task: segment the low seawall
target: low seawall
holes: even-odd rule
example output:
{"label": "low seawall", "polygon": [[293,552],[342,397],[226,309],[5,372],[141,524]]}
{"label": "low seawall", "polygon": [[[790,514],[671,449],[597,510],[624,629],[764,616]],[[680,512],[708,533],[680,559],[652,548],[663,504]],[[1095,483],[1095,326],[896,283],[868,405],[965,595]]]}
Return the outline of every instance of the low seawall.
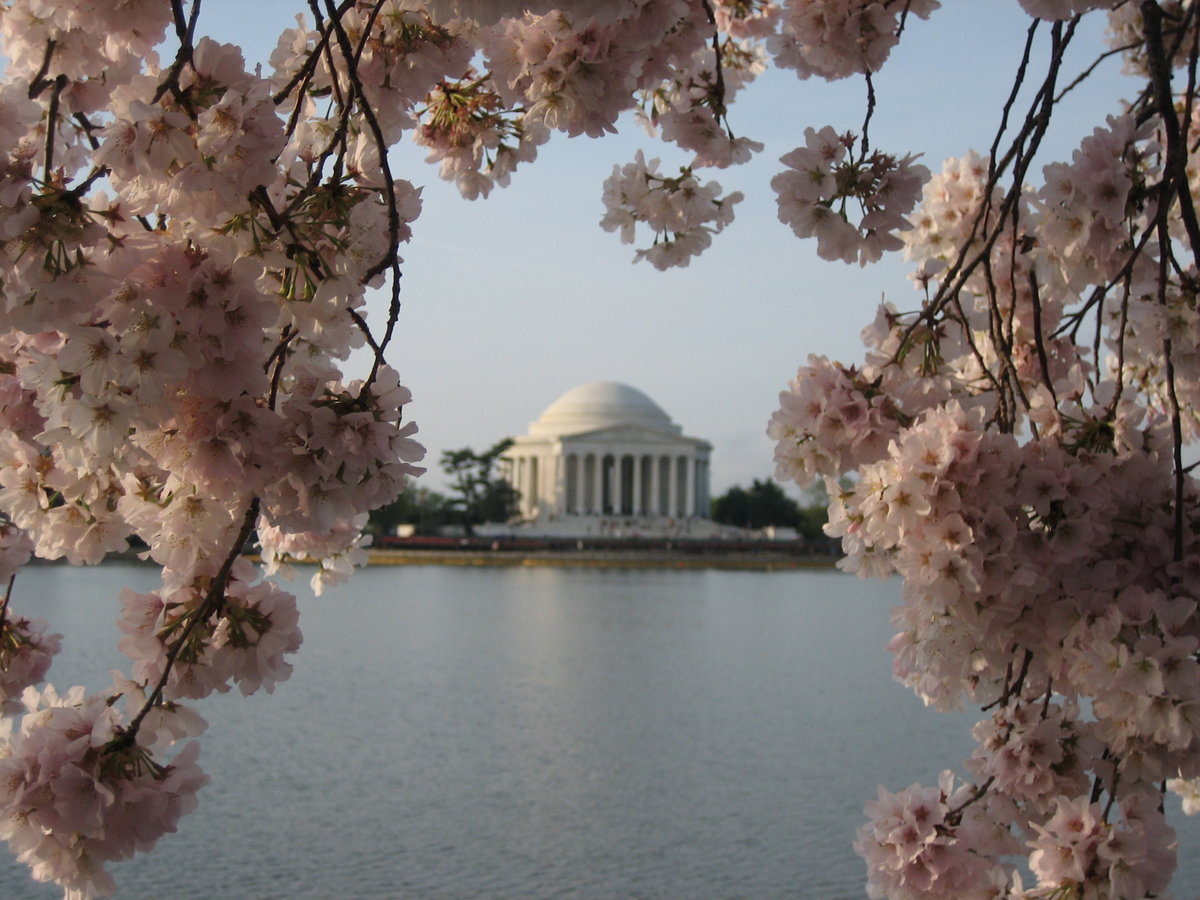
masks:
{"label": "low seawall", "polygon": [[838,557],[825,554],[798,555],[767,550],[752,552],[706,553],[653,550],[570,550],[444,549],[417,548],[409,549],[380,548],[368,550],[370,565],[520,566],[598,567],[619,568],[700,569],[721,569],[766,571],[834,567]]}

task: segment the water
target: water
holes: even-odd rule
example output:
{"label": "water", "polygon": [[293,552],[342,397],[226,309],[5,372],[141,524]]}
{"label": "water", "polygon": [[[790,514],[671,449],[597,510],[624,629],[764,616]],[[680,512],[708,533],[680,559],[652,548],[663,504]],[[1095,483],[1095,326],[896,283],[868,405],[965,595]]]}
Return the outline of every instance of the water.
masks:
{"label": "water", "polygon": [[[897,790],[917,781],[929,784],[968,753],[970,717],[932,714],[890,678],[888,610],[899,594],[896,583],[862,582],[832,571],[765,573],[696,570],[373,568],[318,600],[302,592],[303,647],[293,677],[269,697],[217,696],[201,705],[209,724],[200,762],[212,778],[196,811],[151,854],[112,867],[122,899],[253,898],[854,898],[863,897],[863,867],[850,845],[878,782]],[[156,580],[152,569],[110,566],[88,571],[48,566],[20,575],[16,602],[67,635],[54,683],[100,685],[123,659],[116,652],[115,597],[120,584],[151,590]],[[0,898],[57,898],[55,889],[30,882],[23,866],[0,863]],[[1176,884],[1177,896],[1196,894],[1200,878],[1194,861]],[[1195,823],[1175,817],[1183,844],[1200,845]]]}

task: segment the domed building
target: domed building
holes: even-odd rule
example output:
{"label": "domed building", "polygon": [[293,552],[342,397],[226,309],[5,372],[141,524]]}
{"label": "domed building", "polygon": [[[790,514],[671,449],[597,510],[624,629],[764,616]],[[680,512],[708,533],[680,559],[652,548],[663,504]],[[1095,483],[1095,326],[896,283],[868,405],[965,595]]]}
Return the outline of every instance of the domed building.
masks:
{"label": "domed building", "polygon": [[520,494],[520,513],[527,520],[549,521],[575,517],[621,517],[660,520],[709,518],[709,442],[686,435],[652,399],[632,386],[612,381],[598,381],[572,388],[549,405],[503,455],[505,476]]}

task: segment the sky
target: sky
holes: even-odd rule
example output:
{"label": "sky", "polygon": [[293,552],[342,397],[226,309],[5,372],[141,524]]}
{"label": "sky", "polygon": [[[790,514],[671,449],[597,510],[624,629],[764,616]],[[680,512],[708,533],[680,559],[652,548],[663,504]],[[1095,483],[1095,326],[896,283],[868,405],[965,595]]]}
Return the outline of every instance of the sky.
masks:
{"label": "sky", "polygon": [[[665,272],[632,260],[635,247],[600,229],[602,182],[641,148],[670,172],[688,162],[687,154],[651,139],[630,117],[617,134],[601,139],[555,137],[540,149],[538,161],[514,172],[511,184],[482,200],[464,201],[415,146],[405,145],[393,154],[393,172],[423,187],[424,208],[403,255],[402,314],[389,359],[415,397],[408,409],[428,450],[423,486],[441,491],[446,483],[437,464],[442,451],[469,446],[480,450],[505,437],[521,435],[551,401],[581,383],[598,380],[624,381],[649,395],[689,434],[712,442],[712,496],[773,473],[772,446],[765,425],[794,372],[813,352],[851,364],[861,359],[860,333],[883,298],[906,310],[918,306],[919,296],[906,276],[911,267],[897,254],[867,268],[819,260],[813,242],[799,240],[779,221],[770,177],[782,168],[778,157],[804,142],[805,127],[859,130],[865,110],[865,81],[800,81],[793,73],[769,71],[739,95],[729,115],[735,131],[767,145],[752,163],[729,170],[703,170],[698,176],[746,194],[733,223],[689,267]],[[896,154],[921,153],[923,163],[936,172],[946,157],[989,148],[1030,21],[1015,0],[949,2],[926,22],[911,20],[900,44],[875,82],[878,107],[871,127],[872,145]],[[306,5],[302,0],[256,0],[251,22],[244,1],[203,0],[200,32],[242,46],[250,62],[265,61],[278,35]],[[1110,62],[1062,108],[1046,143],[1045,162],[1069,156],[1078,141],[1118,108],[1124,86],[1117,61]],[[1077,72],[1101,50],[1103,19],[1092,17],[1097,25],[1076,41],[1088,51],[1066,59],[1065,72]],[[382,318],[387,305],[381,295],[372,299],[369,313]]]}

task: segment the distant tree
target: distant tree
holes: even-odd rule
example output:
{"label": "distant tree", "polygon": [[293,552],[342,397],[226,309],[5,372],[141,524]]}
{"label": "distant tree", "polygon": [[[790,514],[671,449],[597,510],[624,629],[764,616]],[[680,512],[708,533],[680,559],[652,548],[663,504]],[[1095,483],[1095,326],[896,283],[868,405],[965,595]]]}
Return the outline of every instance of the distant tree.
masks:
{"label": "distant tree", "polygon": [[438,492],[409,484],[395,502],[374,511],[370,514],[367,530],[376,535],[393,534],[398,525],[413,525],[417,535],[436,534],[441,527],[454,519],[456,515],[449,498]]}
{"label": "distant tree", "polygon": [[475,525],[490,521],[505,521],[513,516],[517,509],[518,493],[506,480],[493,474],[493,470],[501,454],[514,444],[511,438],[505,438],[482,453],[477,453],[470,447],[443,452],[440,462],[442,470],[453,479],[451,487],[454,494],[448,502],[468,536],[473,535]]}
{"label": "distant tree", "polygon": [[797,503],[786,495],[777,483],[770,480],[756,480],[748,490],[736,486],[714,500],[712,506],[712,517],[717,522],[741,527],[758,528],[769,526],[799,527],[801,520],[801,510]]}
{"label": "distant tree", "polygon": [[749,498],[746,490],[738,486],[734,486],[720,496],[712,500],[711,511],[712,519],[718,523],[746,527],[749,515]]}

